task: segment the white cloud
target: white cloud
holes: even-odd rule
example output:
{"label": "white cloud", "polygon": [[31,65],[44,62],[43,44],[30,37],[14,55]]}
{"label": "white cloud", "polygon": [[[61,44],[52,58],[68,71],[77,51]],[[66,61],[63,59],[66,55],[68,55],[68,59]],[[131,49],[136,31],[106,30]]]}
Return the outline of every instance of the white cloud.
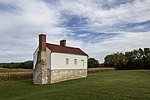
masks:
{"label": "white cloud", "polygon": [[[123,4],[119,6],[113,7],[115,8],[109,9],[107,10],[102,8],[100,3],[103,3],[101,2],[97,2],[99,3],[89,0],[78,0],[74,1],[70,0],[65,0],[60,2],[61,6],[60,7],[61,9],[69,12],[69,14],[72,14],[77,15],[81,17],[84,17],[89,18],[89,21],[86,27],[91,28],[92,28],[92,30],[98,29],[99,31],[100,29],[104,30],[107,28],[111,27],[113,25],[120,23],[128,22],[132,23],[139,22],[143,22],[149,20],[150,16],[149,18],[150,13],[150,9],[149,4],[150,6],[150,1],[148,0],[140,1],[142,0],[135,0],[135,2],[133,3],[129,3]],[[109,1],[112,2],[112,1],[113,0]]]}
{"label": "white cloud", "polygon": [[[60,12],[56,9],[53,9],[53,5],[49,6],[48,6],[42,1],[32,0],[29,2],[24,1],[26,0],[19,0],[14,3],[15,7],[18,8],[16,12],[18,13],[3,12],[0,15],[3,19],[3,22],[7,24],[5,25],[10,25],[11,29],[13,24],[14,25],[13,29],[14,28],[19,26],[24,27],[24,26],[30,28],[37,28],[36,31],[39,27],[39,30],[42,30],[47,31],[53,33],[51,32],[56,32],[60,33],[62,31],[66,31],[62,28],[56,27],[62,23],[61,16],[59,13]],[[7,27],[3,24],[2,25],[3,27]],[[52,31],[48,30],[51,29]]]}
{"label": "white cloud", "polygon": [[101,62],[102,62],[105,60],[103,59],[106,55],[111,54],[115,52],[125,52],[130,51],[134,49],[143,48],[149,48],[150,46],[150,37],[149,39],[150,35],[150,32],[144,32],[134,33],[130,32],[128,33],[123,33],[114,37],[113,37],[109,39],[104,40],[106,41],[96,43],[94,44],[87,44],[88,46],[87,51],[90,51],[90,56],[93,56],[97,58]]}
{"label": "white cloud", "polygon": [[[0,33],[1,37],[0,41],[1,51],[0,56],[3,56],[3,60],[1,57],[0,62],[18,61],[32,59],[32,54],[38,44],[38,34],[44,32],[50,35],[54,35],[54,37],[56,37],[55,34],[61,34],[69,31],[68,29],[63,27],[59,27],[59,25],[61,25],[63,21],[59,12],[58,9],[54,9],[54,6],[52,5],[48,5],[44,2],[39,0],[32,0],[29,2],[28,2],[25,0],[17,0],[14,2],[11,1],[13,0],[2,0],[0,3],[1,4],[7,6],[3,9],[0,9]],[[14,59],[10,59],[12,58],[8,56],[12,54]],[[8,6],[12,6],[16,9],[13,9],[10,7]],[[51,40],[56,40],[56,38],[52,38]]]}

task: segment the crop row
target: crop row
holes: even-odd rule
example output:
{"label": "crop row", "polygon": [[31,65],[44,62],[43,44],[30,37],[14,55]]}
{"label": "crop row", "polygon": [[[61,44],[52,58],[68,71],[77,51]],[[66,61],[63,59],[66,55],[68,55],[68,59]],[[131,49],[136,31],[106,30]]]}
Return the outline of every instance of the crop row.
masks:
{"label": "crop row", "polygon": [[12,73],[0,73],[0,82],[4,81],[13,80],[19,80],[28,79],[32,79],[32,72],[14,72]]}
{"label": "crop row", "polygon": [[114,71],[115,71],[115,68],[89,68],[88,71],[88,73],[92,73],[101,72]]}

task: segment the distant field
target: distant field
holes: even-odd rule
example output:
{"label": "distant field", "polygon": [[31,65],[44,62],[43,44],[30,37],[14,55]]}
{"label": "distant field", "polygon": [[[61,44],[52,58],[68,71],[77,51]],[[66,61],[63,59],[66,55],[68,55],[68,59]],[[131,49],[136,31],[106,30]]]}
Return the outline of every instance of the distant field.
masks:
{"label": "distant field", "polygon": [[10,69],[4,68],[0,68],[0,73],[4,73],[17,72],[32,72],[32,69],[18,69],[20,68],[16,69]]}
{"label": "distant field", "polygon": [[66,81],[54,84],[48,85],[34,85],[31,80],[11,81],[0,83],[0,99],[3,100],[150,100],[150,70],[134,70],[130,71],[116,71],[108,72],[90,73],[87,78],[78,79],[74,80]]}

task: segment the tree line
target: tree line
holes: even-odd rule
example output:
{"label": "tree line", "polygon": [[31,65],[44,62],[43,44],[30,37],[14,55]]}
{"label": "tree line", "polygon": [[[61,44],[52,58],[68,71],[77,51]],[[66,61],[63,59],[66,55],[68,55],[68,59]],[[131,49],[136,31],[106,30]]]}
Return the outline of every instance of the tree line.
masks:
{"label": "tree line", "polygon": [[[150,69],[150,48],[145,48],[143,49],[139,48],[139,49],[128,52],[123,53],[119,52],[108,55],[104,58],[104,63],[100,64],[95,58],[89,58],[88,61],[88,68],[106,67],[116,67],[114,68],[118,70],[122,70],[139,69]],[[27,61],[25,62],[17,63],[11,62],[13,63],[0,63],[0,67],[7,68],[17,68],[32,69],[33,67],[33,61]]]}
{"label": "tree line", "polygon": [[104,66],[107,67],[115,67],[116,69],[123,70],[138,69],[150,69],[150,48],[143,48],[145,49],[140,48],[139,49],[128,52],[123,53],[119,53],[119,52],[108,55],[104,58]]}
{"label": "tree line", "polygon": [[15,62],[7,63],[0,63],[0,67],[5,68],[19,68],[28,69],[32,69],[33,67],[33,61],[24,61],[26,62],[14,63]]}

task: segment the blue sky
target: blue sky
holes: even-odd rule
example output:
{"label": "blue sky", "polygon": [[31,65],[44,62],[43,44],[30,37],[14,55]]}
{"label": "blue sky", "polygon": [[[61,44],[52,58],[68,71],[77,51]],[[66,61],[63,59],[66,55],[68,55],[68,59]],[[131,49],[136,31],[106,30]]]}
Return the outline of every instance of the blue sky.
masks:
{"label": "blue sky", "polygon": [[47,42],[58,44],[61,39],[66,39],[68,47],[69,46],[79,47],[83,50],[91,57],[93,57],[99,60],[99,62],[103,62],[106,55],[116,52],[121,52],[130,51],[134,49],[140,48],[150,47],[150,0],[30,0],[30,2],[26,0],[0,0],[0,37],[1,35],[0,44],[0,62],[17,62],[29,60],[32,60],[32,55],[38,44],[38,35],[44,32],[47,36]]}

